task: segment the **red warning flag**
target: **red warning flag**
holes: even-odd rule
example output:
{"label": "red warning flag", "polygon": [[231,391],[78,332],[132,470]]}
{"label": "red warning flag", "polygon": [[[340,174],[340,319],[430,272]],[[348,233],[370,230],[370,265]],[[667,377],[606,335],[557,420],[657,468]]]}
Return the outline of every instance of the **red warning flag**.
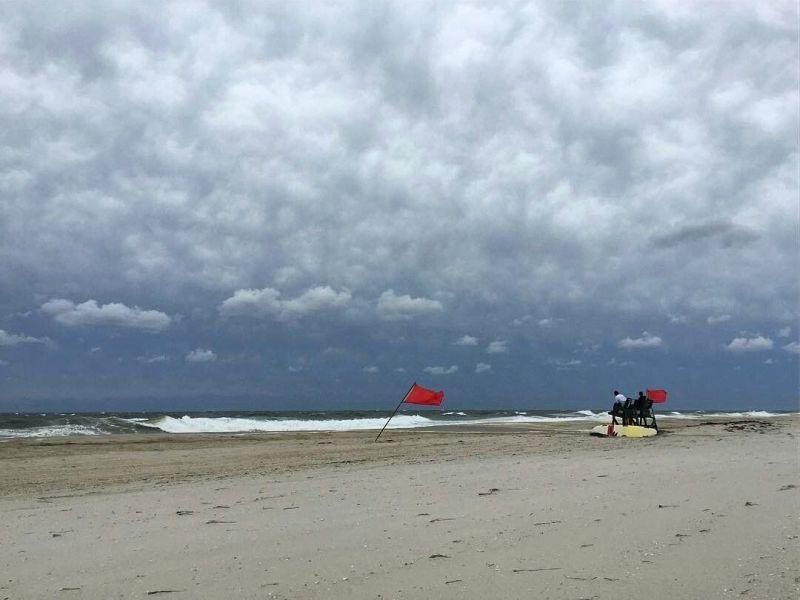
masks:
{"label": "red warning flag", "polygon": [[405,403],[434,406],[439,406],[443,399],[444,391],[435,391],[427,389],[414,383],[392,413],[378,434],[375,439],[376,442],[400,408]]}
{"label": "red warning flag", "polygon": [[434,391],[415,384],[411,388],[402,403],[425,405],[439,406],[443,400],[444,392],[442,391]]}
{"label": "red warning flag", "polygon": [[654,403],[662,403],[666,402],[667,398],[667,391],[662,389],[655,390],[647,389],[646,392],[646,397]]}

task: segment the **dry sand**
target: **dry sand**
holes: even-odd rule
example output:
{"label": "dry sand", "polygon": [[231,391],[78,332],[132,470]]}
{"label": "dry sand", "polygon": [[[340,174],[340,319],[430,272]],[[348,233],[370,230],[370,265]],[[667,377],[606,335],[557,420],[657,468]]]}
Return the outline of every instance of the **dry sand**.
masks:
{"label": "dry sand", "polygon": [[490,427],[387,432],[381,443],[373,444],[374,433],[222,435],[145,435],[0,442],[0,599],[220,598],[616,598],[797,598],[800,587],[798,417],[717,421],[711,423],[663,421],[663,435],[646,440],[590,438],[577,424],[529,427]]}

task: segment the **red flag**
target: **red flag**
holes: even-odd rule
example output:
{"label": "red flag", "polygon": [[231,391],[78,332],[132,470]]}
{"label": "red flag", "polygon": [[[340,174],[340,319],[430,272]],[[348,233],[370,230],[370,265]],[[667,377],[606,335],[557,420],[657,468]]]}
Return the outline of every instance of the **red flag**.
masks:
{"label": "red flag", "polygon": [[667,398],[667,391],[659,389],[660,390],[656,390],[646,389],[646,397],[654,403],[662,403],[666,402]]}
{"label": "red flag", "polygon": [[412,404],[429,405],[437,406],[441,404],[444,394],[442,390],[437,392],[425,388],[416,384],[414,384],[409,392],[406,396],[403,402]]}

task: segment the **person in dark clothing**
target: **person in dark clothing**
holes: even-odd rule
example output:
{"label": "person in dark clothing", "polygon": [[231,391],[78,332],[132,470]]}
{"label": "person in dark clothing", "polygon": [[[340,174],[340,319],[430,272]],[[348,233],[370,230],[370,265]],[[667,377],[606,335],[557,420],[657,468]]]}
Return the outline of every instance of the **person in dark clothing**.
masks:
{"label": "person in dark clothing", "polygon": [[638,396],[635,400],[633,406],[633,411],[634,419],[640,419],[644,416],[643,412],[648,401],[645,395],[642,391],[639,391]]}
{"label": "person in dark clothing", "polygon": [[635,424],[634,421],[635,411],[634,413],[635,399],[626,397],[623,406],[623,425],[631,425]]}

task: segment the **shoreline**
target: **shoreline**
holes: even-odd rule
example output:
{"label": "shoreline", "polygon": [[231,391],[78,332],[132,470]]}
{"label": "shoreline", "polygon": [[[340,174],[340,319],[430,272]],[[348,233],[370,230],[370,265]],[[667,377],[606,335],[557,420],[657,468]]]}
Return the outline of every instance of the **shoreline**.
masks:
{"label": "shoreline", "polygon": [[[387,429],[378,443],[373,442],[377,430],[280,432],[115,434],[12,438],[0,444],[0,497],[25,494],[30,491],[101,490],[108,486],[136,487],[154,483],[161,485],[205,478],[292,472],[305,469],[322,469],[350,462],[353,454],[362,465],[462,460],[471,456],[468,448],[474,445],[481,447],[488,457],[523,453],[531,455],[558,453],[572,454],[609,449],[602,445],[603,439],[589,436],[593,422],[551,422],[468,425],[445,425],[425,428]],[[659,435],[641,440],[604,440],[611,443],[661,447],[671,447],[674,436],[731,435],[722,428],[752,423],[767,429],[789,427],[800,428],[800,414],[758,419],[745,417],[707,418],[701,420],[661,418]],[[404,445],[413,447],[412,455],[404,450]]]}

